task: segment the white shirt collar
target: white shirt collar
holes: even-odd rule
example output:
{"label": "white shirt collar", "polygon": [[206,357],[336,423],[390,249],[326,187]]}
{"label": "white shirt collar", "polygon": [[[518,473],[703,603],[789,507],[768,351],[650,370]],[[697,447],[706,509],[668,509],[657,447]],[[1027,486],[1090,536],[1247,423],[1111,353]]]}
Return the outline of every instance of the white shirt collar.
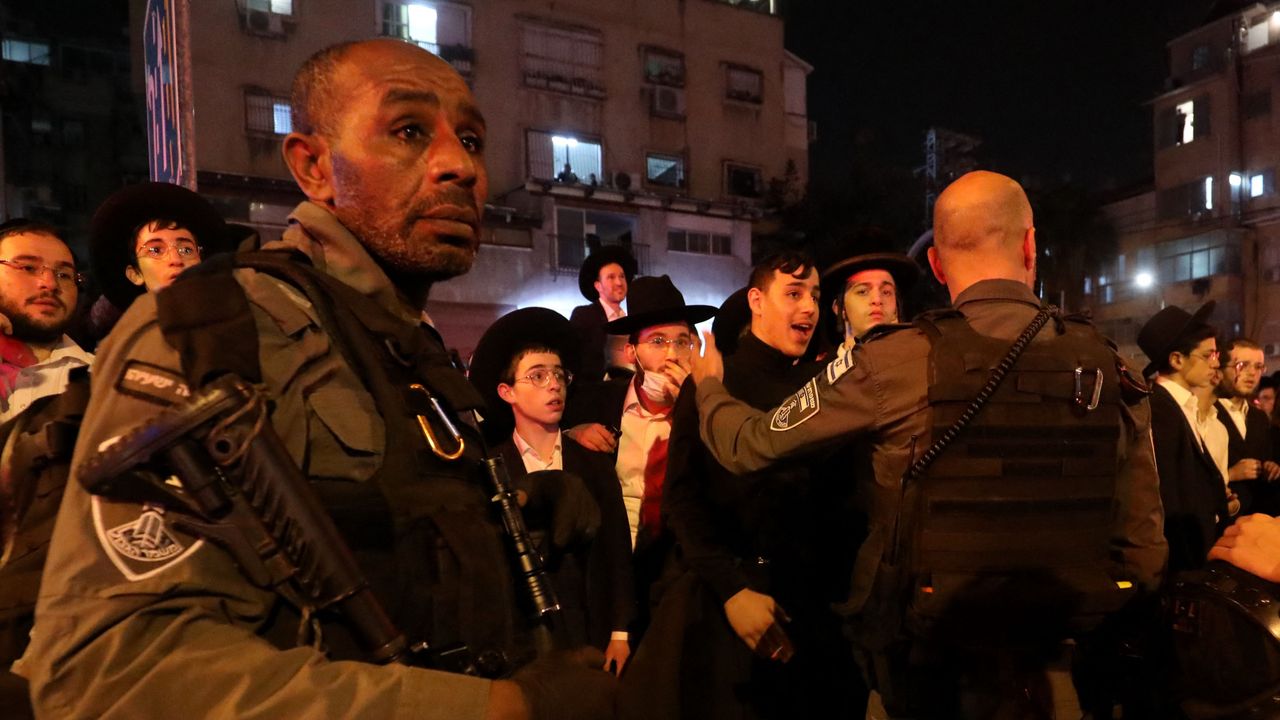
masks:
{"label": "white shirt collar", "polygon": [[537,450],[524,440],[518,431],[513,431],[513,442],[525,465],[527,472],[534,472],[539,470],[558,469],[563,469],[562,450],[562,432],[557,430],[555,442],[550,458],[544,459],[538,454]]}
{"label": "white shirt collar", "polygon": [[626,313],[622,306],[622,303],[619,303],[616,311],[602,298],[597,298],[604,311],[607,319],[611,321],[626,316]]}

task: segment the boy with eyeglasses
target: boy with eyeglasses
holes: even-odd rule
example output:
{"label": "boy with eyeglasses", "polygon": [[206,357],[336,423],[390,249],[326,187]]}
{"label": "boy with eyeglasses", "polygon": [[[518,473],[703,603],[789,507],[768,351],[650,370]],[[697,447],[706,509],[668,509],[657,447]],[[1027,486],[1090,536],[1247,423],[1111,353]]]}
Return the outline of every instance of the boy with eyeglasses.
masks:
{"label": "boy with eyeglasses", "polygon": [[101,285],[105,296],[120,310],[127,309],[134,299],[144,292],[155,292],[169,285],[186,269],[198,264],[208,254],[226,249],[228,235],[224,222],[214,207],[198,194],[183,187],[166,183],[151,182],[127,187],[108,197],[96,211],[91,226],[91,258],[96,278]]}
{"label": "boy with eyeglasses", "polygon": [[580,342],[570,322],[551,309],[526,307],[503,316],[484,333],[473,355],[470,378],[485,397],[491,413],[484,420],[486,435],[499,443],[492,450],[502,455],[507,471],[523,502],[532,528],[537,529],[546,494],[567,489],[547,485],[577,481],[565,477],[531,475],[543,471],[564,471],[578,477],[599,509],[600,527],[592,541],[567,548],[550,548],[544,555],[561,604],[566,635],[574,644],[589,644],[605,651],[605,670],[621,673],[630,653],[626,629],[634,613],[630,552],[625,510],[610,456],[564,442],[560,428],[568,389],[579,363]]}
{"label": "boy with eyeglasses", "polygon": [[1266,413],[1253,406],[1250,401],[1257,390],[1266,371],[1263,351],[1257,343],[1246,337],[1219,343],[1219,351],[1225,361],[1222,365],[1222,378],[1216,387],[1218,418],[1227,431],[1229,472],[1228,477],[1232,490],[1238,494],[1242,503],[1241,514],[1260,512],[1276,514],[1275,493],[1270,484],[1280,478],[1280,465],[1274,462],[1270,423]]}
{"label": "boy with eyeglasses", "polygon": [[[1209,550],[1231,519],[1228,504],[1227,478],[1223,477],[1206,444],[1207,428],[1203,428],[1195,391],[1211,387],[1219,361],[1214,328],[1205,322],[1215,305],[1210,301],[1192,314],[1176,306],[1166,307],[1150,319],[1138,333],[1137,342],[1150,361],[1143,373],[1147,376],[1155,374],[1150,400],[1152,435],[1165,519],[1164,533],[1169,545],[1169,572],[1199,568],[1204,564]],[[1205,421],[1216,423],[1218,418],[1210,414]]]}
{"label": "boy with eyeglasses", "polygon": [[21,656],[26,646],[53,523],[62,495],[76,426],[88,393],[88,368],[94,357],[65,334],[74,317],[82,275],[77,271],[73,255],[54,227],[38,222],[16,219],[0,224],[0,312],[9,323],[0,339],[0,476],[0,703],[9,717],[31,717],[25,680],[9,672],[10,665]]}

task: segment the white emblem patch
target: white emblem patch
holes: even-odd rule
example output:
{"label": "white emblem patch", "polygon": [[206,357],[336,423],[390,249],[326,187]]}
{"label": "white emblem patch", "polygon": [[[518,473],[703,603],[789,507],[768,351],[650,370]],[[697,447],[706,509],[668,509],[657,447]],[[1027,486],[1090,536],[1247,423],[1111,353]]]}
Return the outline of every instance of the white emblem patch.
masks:
{"label": "white emblem patch", "polygon": [[109,542],[118,552],[132,559],[147,562],[159,562],[179,554],[185,548],[167,529],[162,515],[154,510],[147,509],[134,521],[108,530],[106,534]]}
{"label": "white emblem patch", "polygon": [[817,382],[816,378],[811,380],[796,393],[787,400],[775,413],[770,424],[770,430],[781,432],[789,430],[799,426],[819,412],[819,400]]}
{"label": "white emblem patch", "polygon": [[140,513],[137,505],[106,502],[95,495],[92,499],[93,520],[97,536],[112,564],[130,581],[146,579],[184,560],[203,545],[204,540],[189,538],[172,528],[166,520],[162,508],[149,505],[143,506]]}
{"label": "white emblem patch", "polygon": [[828,384],[834,384],[837,380],[854,367],[856,361],[853,355],[853,349],[849,348],[829,363],[826,369],[826,375]]}

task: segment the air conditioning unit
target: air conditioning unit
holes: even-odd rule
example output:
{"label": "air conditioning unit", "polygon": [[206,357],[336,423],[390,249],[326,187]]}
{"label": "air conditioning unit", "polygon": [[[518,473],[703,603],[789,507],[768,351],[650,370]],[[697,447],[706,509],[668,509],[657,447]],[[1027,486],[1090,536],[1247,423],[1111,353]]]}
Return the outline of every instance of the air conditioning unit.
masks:
{"label": "air conditioning unit", "polygon": [[1274,343],[1268,343],[1263,346],[1264,354],[1268,357],[1274,357],[1280,355],[1280,344]]}
{"label": "air conditioning unit", "polygon": [[269,27],[271,19],[269,13],[265,11],[248,9],[246,12],[246,27],[253,32],[262,33],[266,33],[270,31]]}
{"label": "air conditioning unit", "polygon": [[651,110],[654,114],[681,117],[685,116],[685,98],[683,88],[659,86],[652,89],[651,98]]}
{"label": "air conditioning unit", "polygon": [[268,15],[267,32],[272,35],[284,35],[283,20],[283,15],[275,13],[271,13]]}
{"label": "air conditioning unit", "polygon": [[1276,283],[1280,282],[1280,266],[1274,266],[1267,269],[1263,272],[1263,281],[1271,283]]}

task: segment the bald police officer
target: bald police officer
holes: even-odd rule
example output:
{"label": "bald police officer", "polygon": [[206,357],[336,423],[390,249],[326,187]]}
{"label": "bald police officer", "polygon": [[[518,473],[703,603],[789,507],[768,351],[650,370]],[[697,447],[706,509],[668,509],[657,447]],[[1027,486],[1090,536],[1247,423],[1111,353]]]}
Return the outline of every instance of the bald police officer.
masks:
{"label": "bald police officer", "polygon": [[[811,453],[856,439],[867,443],[875,470],[874,485],[858,489],[868,500],[871,529],[859,553],[849,609],[856,613],[869,596],[878,568],[896,542],[892,529],[899,512],[900,482],[910,465],[928,448],[933,430],[929,391],[931,342],[923,330],[909,327],[883,333],[843,354],[778,409],[761,413],[732,398],[721,382],[723,367],[710,337],[706,354],[693,363],[703,439],[717,460],[735,473],[754,472],[780,459]],[[1036,315],[1042,304],[1031,291],[1035,277],[1036,245],[1031,208],[1020,186],[1009,178],[981,170],[959,178],[940,195],[935,211],[935,246],[928,255],[935,276],[948,287],[954,306],[977,334],[1010,343]],[[1145,400],[1123,406],[1112,521],[1110,548],[1117,571],[1149,589],[1157,586],[1168,551],[1162,534],[1162,514],[1149,432],[1149,411]],[[1037,341],[1050,339],[1055,333],[1052,323],[1037,336]],[[1067,323],[1066,333],[1077,332],[1073,323]]]}
{"label": "bald police officer", "polygon": [[[259,375],[272,404],[270,423],[340,529],[399,629],[441,645],[455,640],[518,664],[519,615],[501,528],[481,482],[475,441],[456,454],[431,451],[420,433],[404,390],[412,382],[428,386],[448,410],[463,410],[475,393],[450,365],[439,337],[424,324],[423,308],[432,283],[469,271],[475,256],[487,187],[484,121],[464,80],[446,62],[412,44],[385,39],[334,46],[316,54],[300,69],[293,88],[294,131],[283,140],[284,159],[307,199],[294,210],[282,240],[264,249],[290,250],[311,262],[299,269],[325,291],[313,296],[264,271],[228,268],[220,296],[189,304],[168,300],[219,281],[207,262],[198,282],[185,276],[163,292],[139,297],[104,344],[73,467],[131,428],[192,395],[192,363],[235,364]],[[577,666],[500,682],[404,666],[336,661],[362,658],[358,651],[344,651],[339,624],[325,625],[324,648],[299,642],[313,622],[300,617],[275,593],[252,584],[223,549],[184,532],[172,520],[177,510],[88,495],[74,477],[61,508],[30,650],[14,670],[29,678],[37,713],[50,717],[301,717],[448,718],[602,717],[611,713],[606,673]],[[245,331],[207,340],[218,327],[200,313],[244,310],[215,318]],[[568,679],[574,690],[571,699],[539,703],[539,694]]]}

